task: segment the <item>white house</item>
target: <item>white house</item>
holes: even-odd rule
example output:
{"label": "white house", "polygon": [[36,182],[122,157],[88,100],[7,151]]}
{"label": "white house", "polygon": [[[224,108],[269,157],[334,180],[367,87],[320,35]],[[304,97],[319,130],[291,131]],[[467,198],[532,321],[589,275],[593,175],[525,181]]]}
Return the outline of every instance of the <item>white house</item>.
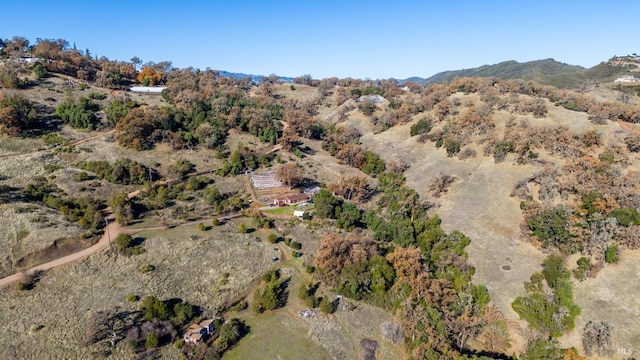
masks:
{"label": "white house", "polygon": [[614,80],[615,83],[633,83],[640,82],[640,78],[636,78],[632,75],[625,75],[619,77]]}
{"label": "white house", "polygon": [[155,93],[159,94],[160,93],[165,89],[168,87],[164,86],[131,86],[129,90],[133,92],[142,93]]}

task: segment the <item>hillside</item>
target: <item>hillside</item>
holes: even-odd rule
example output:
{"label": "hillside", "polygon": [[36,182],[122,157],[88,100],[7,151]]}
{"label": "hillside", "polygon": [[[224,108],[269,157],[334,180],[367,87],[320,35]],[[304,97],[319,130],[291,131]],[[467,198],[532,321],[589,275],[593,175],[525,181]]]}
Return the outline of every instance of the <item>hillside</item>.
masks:
{"label": "hillside", "polygon": [[476,68],[441,72],[426,79],[415,77],[404,80],[414,82],[421,85],[440,83],[449,83],[457,77],[494,77],[502,79],[518,79],[531,80],[543,84],[551,85],[560,88],[575,88],[598,84],[611,82],[620,76],[633,74],[640,69],[640,60],[635,57],[630,56],[626,57],[616,57],[588,69],[578,66],[565,64],[549,59],[520,63],[513,61],[507,61],[492,65],[486,65]]}
{"label": "hillside", "polygon": [[581,66],[570,65],[558,62],[553,59],[540,60],[521,63],[512,60],[490,65],[486,65],[475,68],[441,72],[416,83],[423,85],[438,83],[448,83],[457,77],[495,77],[503,79],[537,79],[538,77],[549,76],[566,73],[571,73],[584,70]]}
{"label": "hillside", "polygon": [[[174,69],[160,63],[138,68],[135,64],[92,58],[44,39],[32,48],[0,52],[0,215],[0,272],[2,288],[0,352],[10,357],[34,359],[47,352],[51,358],[218,358],[241,359],[288,358],[329,359],[501,359],[624,358],[611,344],[640,349],[639,300],[627,294],[640,291],[634,279],[640,247],[640,96],[610,83],[576,92],[516,79],[466,77],[427,86],[405,88],[394,81],[301,77],[294,85],[271,76],[258,83],[208,70]],[[139,83],[165,85],[163,94],[131,93],[126,87]],[[546,59],[529,71],[552,74],[565,66]],[[216,331],[204,337],[198,324],[210,318]],[[501,74],[516,74],[519,64],[508,62]],[[56,266],[56,259],[75,255],[74,262]],[[634,66],[627,59],[607,66]],[[18,61],[25,53],[40,60]],[[613,74],[602,66],[594,74]]]}

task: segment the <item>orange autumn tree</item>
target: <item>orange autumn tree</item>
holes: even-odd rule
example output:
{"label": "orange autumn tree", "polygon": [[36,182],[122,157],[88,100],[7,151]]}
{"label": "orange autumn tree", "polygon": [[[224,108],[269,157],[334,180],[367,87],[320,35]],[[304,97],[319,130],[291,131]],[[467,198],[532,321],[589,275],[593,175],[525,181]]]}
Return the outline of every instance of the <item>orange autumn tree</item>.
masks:
{"label": "orange autumn tree", "polygon": [[163,72],[157,70],[152,67],[147,66],[142,69],[139,73],[136,78],[140,83],[146,86],[153,86],[161,82],[163,78]]}

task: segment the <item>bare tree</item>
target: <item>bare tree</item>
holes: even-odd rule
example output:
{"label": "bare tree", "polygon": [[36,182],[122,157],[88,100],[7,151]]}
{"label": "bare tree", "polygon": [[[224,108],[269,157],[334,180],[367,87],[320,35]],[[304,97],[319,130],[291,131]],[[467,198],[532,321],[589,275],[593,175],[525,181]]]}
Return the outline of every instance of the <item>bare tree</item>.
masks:
{"label": "bare tree", "polygon": [[592,356],[594,353],[600,356],[606,356],[608,357],[613,355],[612,330],[612,326],[607,322],[601,322],[597,323],[590,321],[585,326],[583,336],[583,344],[586,356]]}
{"label": "bare tree", "polygon": [[432,180],[429,190],[432,192],[433,196],[438,197],[447,192],[449,185],[455,181],[455,177],[453,175],[446,173],[442,173]]}
{"label": "bare tree", "polygon": [[290,187],[297,185],[302,178],[302,170],[297,164],[293,163],[287,163],[282,165],[277,169],[276,174],[277,179],[283,182]]}

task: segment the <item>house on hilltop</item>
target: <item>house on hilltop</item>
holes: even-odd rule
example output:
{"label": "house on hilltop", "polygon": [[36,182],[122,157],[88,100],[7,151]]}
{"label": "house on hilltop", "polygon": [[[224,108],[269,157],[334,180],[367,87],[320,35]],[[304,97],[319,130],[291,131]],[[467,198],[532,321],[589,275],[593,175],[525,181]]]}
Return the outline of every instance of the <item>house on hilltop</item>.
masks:
{"label": "house on hilltop", "polygon": [[192,324],[187,331],[184,336],[185,343],[197,344],[201,342],[205,337],[213,333],[214,329],[214,319],[206,319],[197,324]]}
{"label": "house on hilltop", "polygon": [[153,93],[158,94],[162,93],[162,91],[168,87],[164,86],[133,86],[128,89],[132,92],[141,93]]}
{"label": "house on hilltop", "polygon": [[635,83],[640,82],[640,78],[636,78],[632,75],[624,75],[619,77],[614,80],[614,83]]}

